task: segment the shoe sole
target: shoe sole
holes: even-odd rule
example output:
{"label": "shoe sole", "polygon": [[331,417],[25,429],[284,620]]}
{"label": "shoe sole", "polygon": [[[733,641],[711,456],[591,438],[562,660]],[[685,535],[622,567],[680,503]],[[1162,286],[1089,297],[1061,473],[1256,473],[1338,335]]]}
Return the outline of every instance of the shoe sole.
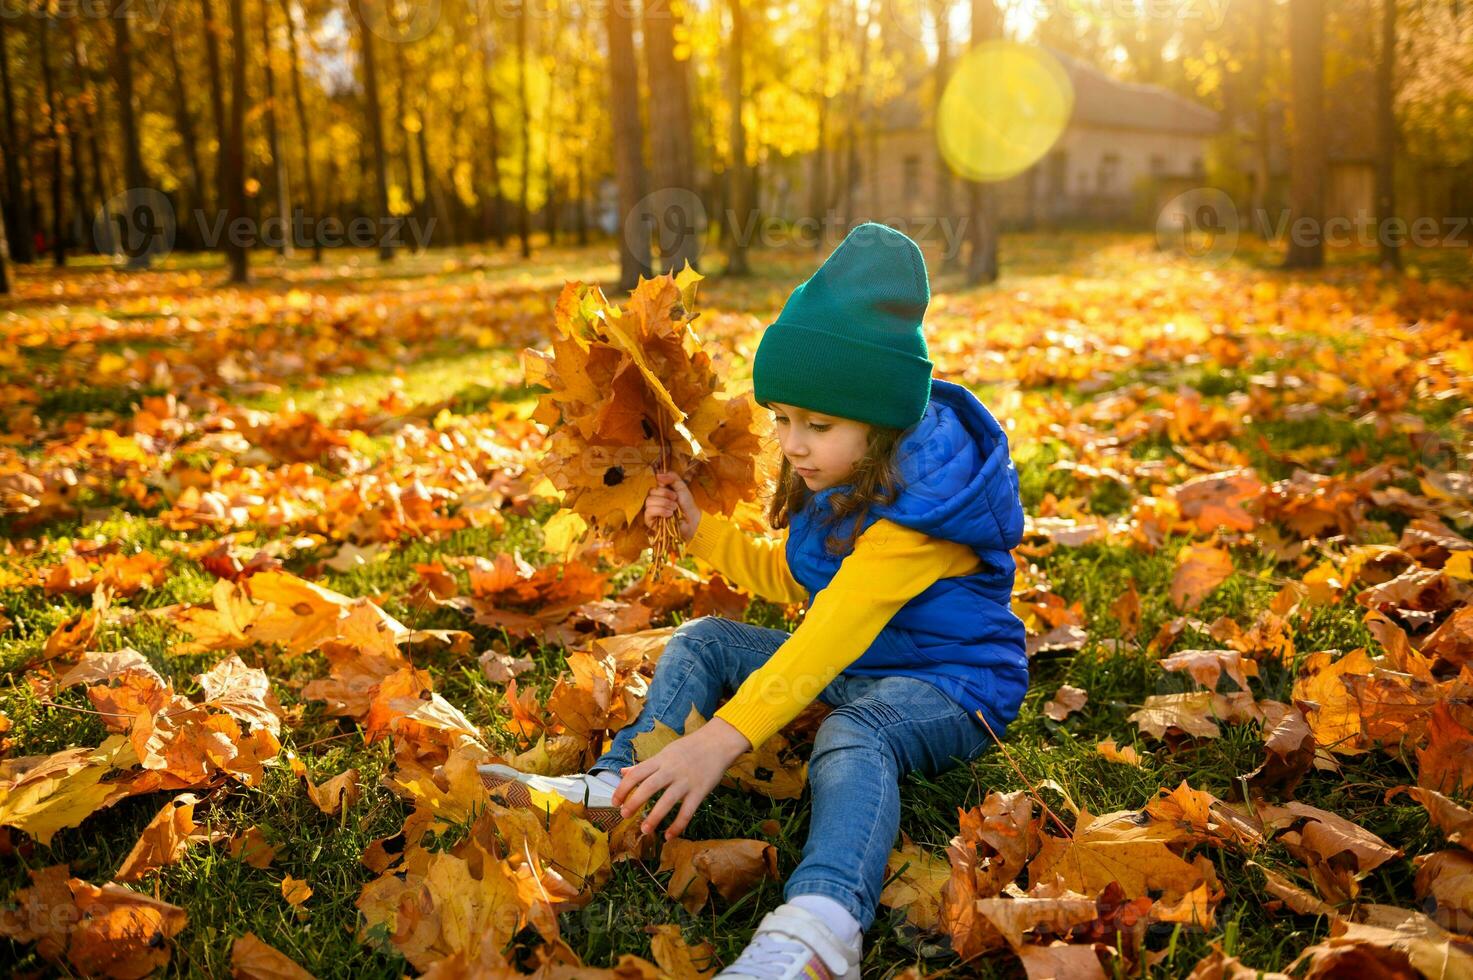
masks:
{"label": "shoe sole", "polygon": [[[543,806],[533,799],[526,784],[511,777],[481,771],[480,778],[487,790],[498,790],[509,804],[516,807],[543,811]],[[609,832],[625,819],[619,807],[615,806],[589,805],[585,807],[584,818],[604,832]]]}

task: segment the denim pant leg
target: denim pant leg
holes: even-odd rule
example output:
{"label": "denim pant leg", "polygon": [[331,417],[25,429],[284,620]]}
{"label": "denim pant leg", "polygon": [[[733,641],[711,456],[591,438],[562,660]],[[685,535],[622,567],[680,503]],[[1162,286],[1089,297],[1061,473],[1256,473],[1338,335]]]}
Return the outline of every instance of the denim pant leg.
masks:
{"label": "denim pant leg", "polygon": [[940,689],[918,678],[897,675],[841,677],[836,682],[846,682],[837,707],[823,719],[815,739],[807,775],[812,794],[812,815],[801,861],[784,886],[785,901],[802,894],[821,894],[841,903],[867,931],[874,919],[890,853],[898,836],[900,816],[899,782],[904,774],[917,770],[930,777],[977,757],[992,741],[982,724]]}
{"label": "denim pant leg", "polygon": [[[731,695],[752,672],[764,664],[791,635],[787,632],[729,620],[718,616],[703,616],[683,622],[672,635],[661,655],[640,713],[614,735],[611,745],[588,770],[605,769],[618,773],[621,767],[635,765],[633,739],[639,734],[653,730],[656,719],[678,732],[683,732],[692,705],[709,721],[723,699]],[[831,704],[841,678],[837,678],[819,696]]]}

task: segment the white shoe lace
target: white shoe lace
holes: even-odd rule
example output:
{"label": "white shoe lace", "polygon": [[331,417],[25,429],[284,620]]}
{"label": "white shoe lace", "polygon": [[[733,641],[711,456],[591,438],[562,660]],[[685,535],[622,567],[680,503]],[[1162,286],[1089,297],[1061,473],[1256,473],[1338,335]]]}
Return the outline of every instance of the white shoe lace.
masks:
{"label": "white shoe lace", "polygon": [[611,792],[602,781],[590,776],[581,774],[576,776],[556,777],[539,777],[534,780],[528,780],[529,784],[540,789],[555,791],[571,801],[580,803],[586,806],[593,805],[601,806],[610,805]]}
{"label": "white shoe lace", "polygon": [[778,933],[766,932],[758,934],[743,951],[729,969],[737,973],[747,973],[762,977],[764,971],[778,972],[786,968],[792,957],[807,955],[813,953],[806,945]]}

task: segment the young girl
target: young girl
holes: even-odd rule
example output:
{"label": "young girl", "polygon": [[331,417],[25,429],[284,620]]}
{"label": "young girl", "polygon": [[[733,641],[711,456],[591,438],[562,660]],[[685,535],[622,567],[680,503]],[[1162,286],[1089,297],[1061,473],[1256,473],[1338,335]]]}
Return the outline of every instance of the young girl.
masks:
{"label": "young girl", "polygon": [[[784,883],[784,903],[765,915],[740,957],[719,978],[859,978],[863,933],[872,923],[900,822],[899,781],[912,770],[932,777],[980,754],[1015,716],[1029,681],[1022,623],[1010,610],[1015,567],[1009,551],[1021,540],[1023,515],[1006,435],[989,411],[964,387],[933,377],[921,326],[930,291],[922,254],[911,238],[882,224],[864,223],[851,232],[809,280],[797,287],[758,345],[753,372],[755,398],[772,411],[783,455],[779,484],[767,515],[782,541],[755,541],[723,517],[702,512],[677,474],[661,472],[644,508],[648,523],[676,514],[688,549],[748,591],[778,602],[807,601],[805,617],[793,634],[711,616],[687,620],[674,632],[659,660],[641,713],[618,733],[588,773],[549,779],[494,765],[482,767],[488,783],[525,783],[627,817],[660,793],[641,826],[650,833],[674,811],[665,839],[676,837],[737,758],[781,729],[816,698],[831,706],[817,732],[809,763],[812,817],[801,861]],[[681,732],[692,705],[710,722],[635,765],[631,741],[659,721]]]}

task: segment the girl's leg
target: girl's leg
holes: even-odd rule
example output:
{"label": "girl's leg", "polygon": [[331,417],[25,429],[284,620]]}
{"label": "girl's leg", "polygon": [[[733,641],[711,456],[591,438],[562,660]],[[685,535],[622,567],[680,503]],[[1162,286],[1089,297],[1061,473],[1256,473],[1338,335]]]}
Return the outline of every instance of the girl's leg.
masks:
{"label": "girl's leg", "polygon": [[716,616],[702,616],[680,624],[663,650],[640,713],[614,735],[610,748],[599,757],[589,771],[606,770],[617,776],[620,767],[634,765],[633,739],[639,734],[653,730],[656,719],[678,732],[683,732],[692,705],[709,721],[722,700],[734,692],[750,673],[762,665],[791,636],[788,632],[741,623]]}
{"label": "girl's leg", "polygon": [[917,678],[902,676],[841,678],[847,682],[840,704],[822,720],[809,762],[808,779],[812,792],[812,818],[801,861],[784,885],[785,901],[806,894],[821,895],[841,903],[866,931],[873,922],[890,852],[898,836],[900,814],[899,779],[914,770],[931,777],[979,755],[992,741],[982,724],[937,687]]}

